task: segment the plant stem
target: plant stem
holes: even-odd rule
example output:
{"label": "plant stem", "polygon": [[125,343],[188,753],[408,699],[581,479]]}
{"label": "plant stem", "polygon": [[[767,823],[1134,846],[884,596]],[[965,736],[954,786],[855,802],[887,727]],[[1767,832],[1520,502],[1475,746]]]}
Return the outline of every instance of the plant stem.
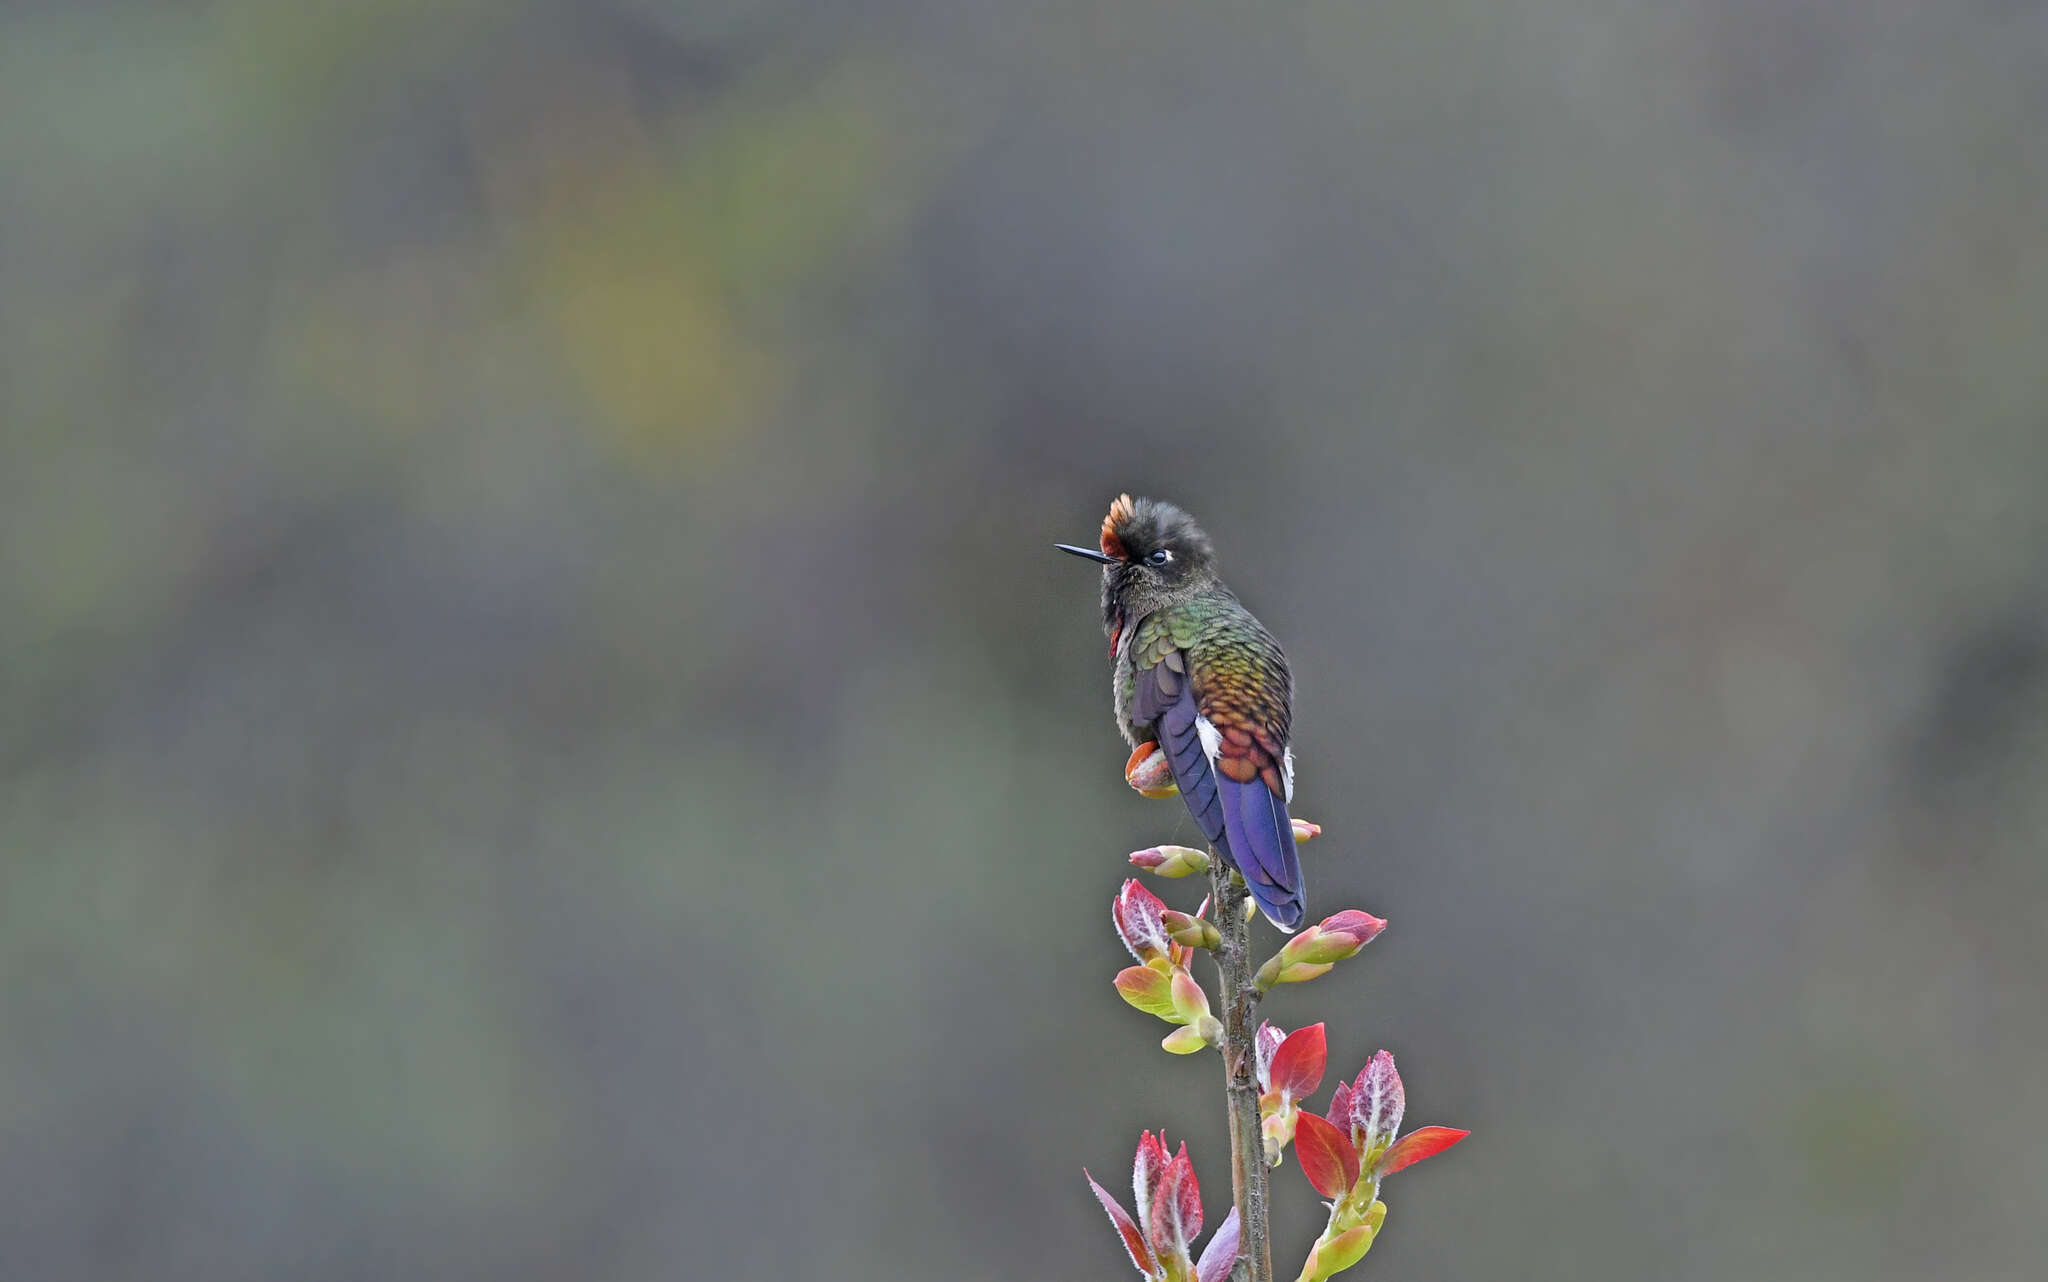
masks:
{"label": "plant stem", "polygon": [[1214,951],[1219,967],[1224,1042],[1222,1050],[1226,1071],[1226,1094],[1231,1142],[1234,1199],[1240,1222],[1240,1254],[1232,1275],[1234,1282],[1273,1282],[1270,1248],[1269,1175],[1261,1132],[1255,1069],[1256,1006],[1261,994],[1254,984],[1250,959],[1250,925],[1243,910],[1249,893],[1241,877],[1211,851],[1210,874],[1215,919],[1222,941]]}

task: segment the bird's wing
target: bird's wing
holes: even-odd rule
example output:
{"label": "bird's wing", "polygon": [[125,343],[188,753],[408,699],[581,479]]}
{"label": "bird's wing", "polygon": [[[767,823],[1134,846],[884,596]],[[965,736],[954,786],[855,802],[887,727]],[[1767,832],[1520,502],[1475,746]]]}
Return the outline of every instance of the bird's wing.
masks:
{"label": "bird's wing", "polygon": [[1139,725],[1151,725],[1167,755],[1175,783],[1189,810],[1210,843],[1222,849],[1227,847],[1227,832],[1215,774],[1205,753],[1197,725],[1198,711],[1187,672],[1184,652],[1175,644],[1170,627],[1148,615],[1133,638],[1130,651],[1134,687],[1131,704],[1131,719]]}
{"label": "bird's wing", "polygon": [[1297,928],[1305,912],[1304,886],[1287,809],[1292,770],[1286,740],[1289,722],[1287,669],[1276,644],[1251,622],[1257,636],[1237,636],[1238,625],[1221,637],[1214,623],[1171,610],[1145,619],[1132,642],[1133,721],[1154,726],[1183,799],[1210,842],[1239,869],[1267,917],[1284,930]]}

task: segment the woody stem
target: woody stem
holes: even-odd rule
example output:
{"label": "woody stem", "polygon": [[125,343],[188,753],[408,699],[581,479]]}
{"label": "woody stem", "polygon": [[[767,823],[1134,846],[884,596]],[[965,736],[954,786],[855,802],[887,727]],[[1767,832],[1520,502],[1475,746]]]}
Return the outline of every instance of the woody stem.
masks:
{"label": "woody stem", "polygon": [[1270,1246],[1269,1170],[1265,1162],[1255,1071],[1256,1006],[1261,994],[1254,983],[1249,959],[1250,925],[1244,911],[1249,892],[1242,878],[1211,851],[1210,873],[1215,920],[1222,941],[1214,951],[1218,963],[1224,1035],[1222,1050],[1226,1073],[1226,1096],[1232,1152],[1233,1193],[1240,1224],[1240,1254],[1231,1275],[1234,1282],[1273,1282]]}

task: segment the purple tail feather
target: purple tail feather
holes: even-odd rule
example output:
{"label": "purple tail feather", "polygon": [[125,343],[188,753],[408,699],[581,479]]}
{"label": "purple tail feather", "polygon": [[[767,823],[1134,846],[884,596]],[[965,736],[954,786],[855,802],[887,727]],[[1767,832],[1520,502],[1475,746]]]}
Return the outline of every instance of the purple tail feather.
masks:
{"label": "purple tail feather", "polygon": [[1136,707],[1141,716],[1159,715],[1155,727],[1185,805],[1219,855],[1242,873],[1255,901],[1271,923],[1287,931],[1298,929],[1305,915],[1305,888],[1284,799],[1268,789],[1260,778],[1240,784],[1215,771],[1201,746],[1196,705],[1189,683],[1177,683],[1176,697],[1162,707],[1148,694],[1156,687],[1142,684]]}
{"label": "purple tail feather", "polygon": [[1216,779],[1228,841],[1227,855],[1243,875],[1253,898],[1264,915],[1277,927],[1290,932],[1299,928],[1305,916],[1305,884],[1284,800],[1257,778],[1241,784],[1219,774]]}

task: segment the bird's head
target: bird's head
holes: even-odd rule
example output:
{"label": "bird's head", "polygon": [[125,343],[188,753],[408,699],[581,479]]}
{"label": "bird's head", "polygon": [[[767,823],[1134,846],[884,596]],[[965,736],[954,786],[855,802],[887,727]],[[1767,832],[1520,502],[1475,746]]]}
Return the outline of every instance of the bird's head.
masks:
{"label": "bird's head", "polygon": [[1099,551],[1065,544],[1055,545],[1058,549],[1102,564],[1103,623],[1115,647],[1125,623],[1163,607],[1191,598],[1215,582],[1211,542],[1188,513],[1169,502],[1123,494],[1114,501],[1100,528]]}

